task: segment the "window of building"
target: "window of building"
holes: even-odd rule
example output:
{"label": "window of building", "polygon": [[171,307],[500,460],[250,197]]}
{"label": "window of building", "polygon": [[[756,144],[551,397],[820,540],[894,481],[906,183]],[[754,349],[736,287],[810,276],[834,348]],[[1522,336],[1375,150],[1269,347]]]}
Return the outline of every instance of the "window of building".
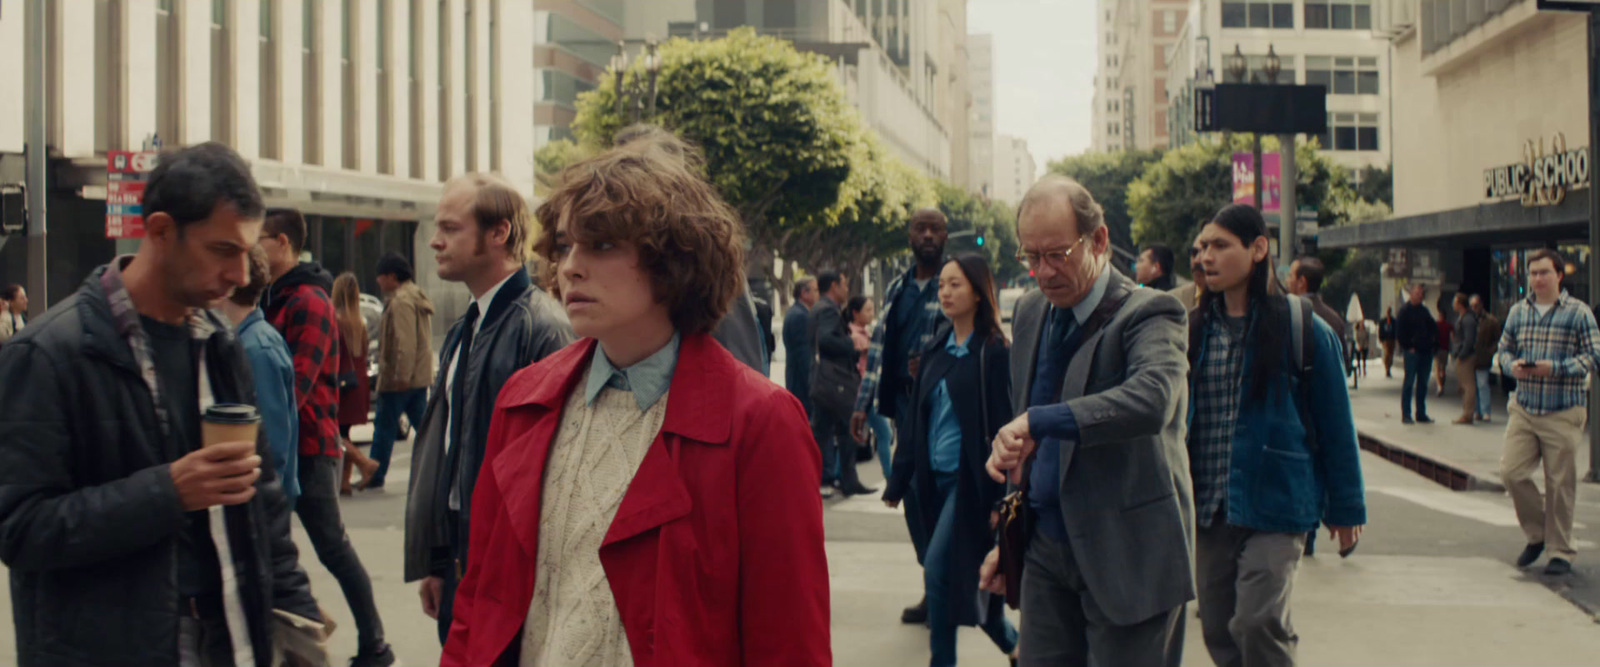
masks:
{"label": "window of building", "polygon": [[1329,113],[1329,133],[1316,136],[1323,149],[1341,151],[1379,151],[1379,118],[1377,113]]}
{"label": "window of building", "polygon": [[1324,85],[1330,95],[1375,95],[1380,93],[1379,74],[1377,57],[1319,57],[1307,56],[1306,61],[1306,85]]}
{"label": "window of building", "polygon": [[173,0],[161,0],[157,7],[156,55],[157,59],[156,82],[157,131],[160,139],[168,145],[178,144],[179,71],[177,52],[177,41],[178,27]]}
{"label": "window of building", "polygon": [[410,177],[420,179],[423,175],[423,161],[425,154],[423,147],[423,128],[421,120],[423,113],[423,92],[420,86],[419,74],[421,67],[420,59],[422,55],[422,3],[429,0],[409,0],[410,29],[407,36],[407,47],[406,70],[403,75],[410,109],[408,133],[410,137],[409,158]]}
{"label": "window of building", "polygon": [[211,93],[212,138],[223,143],[231,144],[233,140],[230,97],[232,92],[231,68],[223,64],[229,61],[223,54],[227,54],[230,48],[229,29],[231,4],[225,0],[213,0],[211,15],[212,88]]}
{"label": "window of building", "polygon": [[318,36],[314,19],[316,15],[316,7],[321,0],[303,0],[302,5],[302,38],[301,42],[303,149],[303,163],[317,165],[323,164],[321,150],[321,97]]}
{"label": "window of building", "polygon": [[1174,10],[1165,10],[1162,17],[1163,29],[1164,33],[1171,34],[1177,32],[1178,16],[1178,12]]}
{"label": "window of building", "polygon": [[279,83],[276,42],[273,38],[275,0],[260,0],[259,58],[260,148],[262,157],[269,159],[282,159],[278,97]]}
{"label": "window of building", "polygon": [[763,8],[763,17],[766,29],[791,30],[798,27],[797,19],[796,0],[765,0]]}
{"label": "window of building", "polygon": [[375,9],[376,15],[376,35],[377,47],[375,56],[377,84],[377,108],[378,168],[381,173],[390,174],[394,173],[392,131],[393,109],[391,105],[393,84],[391,77],[393,73],[388,64],[391,43],[389,13],[391,9],[392,0],[377,0]]}
{"label": "window of building", "polygon": [[353,45],[358,39],[358,29],[357,16],[353,0],[341,0],[341,71],[342,75],[343,147],[342,166],[347,169],[357,169],[359,164],[359,139],[360,131],[358,106],[359,100],[358,88],[360,83],[356,65],[352,56]]}
{"label": "window of building", "polygon": [[1222,25],[1226,28],[1261,28],[1290,29],[1294,28],[1294,3],[1270,0],[1225,0],[1222,4]]}
{"label": "window of building", "polygon": [[1307,0],[1305,4],[1305,28],[1312,29],[1355,30],[1370,30],[1372,26],[1372,0]]}

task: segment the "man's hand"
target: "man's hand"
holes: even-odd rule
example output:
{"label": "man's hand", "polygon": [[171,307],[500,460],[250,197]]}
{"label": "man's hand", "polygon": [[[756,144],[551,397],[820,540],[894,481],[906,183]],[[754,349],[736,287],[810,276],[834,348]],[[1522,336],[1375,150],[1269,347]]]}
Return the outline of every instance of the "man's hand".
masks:
{"label": "man's hand", "polygon": [[419,590],[423,611],[429,617],[437,620],[441,605],[443,581],[441,577],[429,576],[422,580]]}
{"label": "man's hand", "polygon": [[1362,530],[1362,526],[1329,526],[1330,539],[1337,539],[1340,545],[1340,550],[1343,551],[1347,550],[1356,544],[1360,537]]}
{"label": "man's hand", "polygon": [[867,435],[866,432],[866,426],[867,414],[863,411],[857,411],[852,413],[850,423],[850,431],[853,438],[858,444],[865,444]]}
{"label": "man's hand", "polygon": [[1004,577],[999,574],[999,551],[997,547],[989,552],[980,568],[980,588],[996,595],[1006,595],[1006,583]]}
{"label": "man's hand", "polygon": [[1018,469],[1036,447],[1036,443],[1032,438],[1028,420],[1028,414],[1025,410],[1021,415],[1000,429],[992,445],[992,452],[986,467],[991,478],[998,482],[1006,482],[1006,472]]}
{"label": "man's hand", "polygon": [[187,454],[170,465],[169,471],[185,511],[203,510],[213,506],[238,505],[249,501],[256,494],[255,483],[260,475],[261,457],[255,454],[256,442],[231,442],[212,445]]}
{"label": "man's hand", "polygon": [[1542,360],[1525,367],[1526,361],[1518,358],[1513,364],[1513,376],[1518,380],[1524,380],[1532,378],[1547,378],[1553,376],[1553,363],[1549,360]]}
{"label": "man's hand", "polygon": [[908,370],[911,377],[915,380],[918,376],[920,368],[920,353],[913,353],[908,356]]}
{"label": "man's hand", "polygon": [[897,509],[900,504],[900,500],[894,500],[884,499],[883,501],[886,507],[893,509]]}

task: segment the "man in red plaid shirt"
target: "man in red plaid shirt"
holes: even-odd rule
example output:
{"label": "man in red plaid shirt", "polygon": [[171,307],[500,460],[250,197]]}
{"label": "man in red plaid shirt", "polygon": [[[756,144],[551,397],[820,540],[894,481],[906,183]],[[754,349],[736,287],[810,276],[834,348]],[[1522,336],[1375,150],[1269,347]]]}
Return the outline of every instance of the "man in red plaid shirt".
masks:
{"label": "man in red plaid shirt", "polygon": [[333,277],[317,263],[298,261],[308,232],[302,214],[292,209],[268,209],[259,244],[267,252],[273,282],[261,301],[266,318],[285,338],[292,354],[299,419],[299,477],[301,492],[295,508],[321,562],[338,581],[355,617],[359,638],[358,654],[351,662],[352,667],[388,667],[396,662],[391,649],[385,642],[382,623],[374,599],[370,579],[345,532],[339,510],[338,495],[341,449],[337,423],[338,395],[337,374],[339,349],[334,309],[329,296]]}

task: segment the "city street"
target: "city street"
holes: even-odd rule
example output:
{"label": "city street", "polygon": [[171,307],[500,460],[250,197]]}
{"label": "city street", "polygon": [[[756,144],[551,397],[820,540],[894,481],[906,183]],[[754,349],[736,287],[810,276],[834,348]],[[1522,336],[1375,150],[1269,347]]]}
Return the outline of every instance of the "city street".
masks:
{"label": "city street", "polygon": [[[1523,543],[1507,497],[1487,492],[1454,492],[1370,454],[1363,454],[1370,522],[1357,553],[1340,560],[1321,535],[1318,555],[1303,562],[1296,586],[1294,616],[1304,665],[1590,665],[1600,658],[1600,624],[1545,584],[1537,569],[1519,573],[1510,563]],[[835,664],[910,667],[927,664],[926,631],[898,623],[900,610],[920,597],[921,578],[899,511],[886,509],[874,496],[829,501],[825,508],[831,576]],[[386,491],[360,494],[344,502],[344,517],[351,537],[372,578],[390,640],[405,665],[437,665],[439,650],[432,621],[421,613],[415,585],[402,582],[403,485]],[[331,576],[317,563],[297,525],[301,555],[324,607],[342,626],[333,639],[338,664],[354,652],[354,634],[348,610]],[[1594,578],[1594,553],[1600,540],[1600,504],[1595,487],[1584,487],[1578,512],[1579,582]],[[1384,381],[1380,369],[1355,392],[1358,423],[1386,420],[1387,398],[1398,395],[1398,380]],[[959,647],[962,664],[1004,666],[1005,660],[978,630],[963,628]],[[1461,442],[1498,433],[1504,423],[1491,426],[1457,427],[1438,425],[1413,430],[1418,437]],[[1191,612],[1185,665],[1210,665]],[[392,479],[407,479],[410,445],[398,446]],[[877,464],[861,465],[861,477],[869,486],[882,487]],[[0,632],[0,656],[14,656],[14,635]],[[1448,414],[1449,396],[1438,400],[1435,417]],[[10,599],[6,595],[0,621],[10,626]],[[358,441],[371,430],[356,430]],[[782,351],[773,365],[781,370]]]}

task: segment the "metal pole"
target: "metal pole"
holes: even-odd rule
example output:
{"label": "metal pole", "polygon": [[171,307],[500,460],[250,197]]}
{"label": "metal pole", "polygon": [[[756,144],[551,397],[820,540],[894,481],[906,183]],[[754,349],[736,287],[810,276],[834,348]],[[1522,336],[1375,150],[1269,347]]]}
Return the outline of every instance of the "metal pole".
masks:
{"label": "metal pole", "polygon": [[45,0],[30,0],[25,11],[26,31],[25,94],[28,101],[26,113],[26,155],[28,266],[27,288],[32,306],[30,316],[37,317],[48,307],[47,264],[47,166],[48,154],[46,146],[47,99],[45,82],[47,25]]}
{"label": "metal pole", "polygon": [[1252,134],[1253,148],[1254,201],[1255,208],[1260,212],[1264,207],[1263,188],[1264,178],[1263,178],[1261,137],[1259,133]]}
{"label": "metal pole", "polygon": [[[1600,258],[1593,253],[1600,247],[1600,172],[1595,147],[1600,144],[1600,49],[1600,12],[1592,11],[1588,13],[1589,97],[1589,117],[1590,167],[1588,244],[1590,249],[1588,265],[1588,296],[1592,306],[1600,297]],[[1600,482],[1600,427],[1595,420],[1600,414],[1600,379],[1591,378],[1590,396],[1588,401],[1589,421],[1590,470],[1584,479],[1589,482]]]}
{"label": "metal pole", "polygon": [[1297,182],[1297,165],[1295,161],[1295,145],[1296,139],[1294,134],[1285,134],[1280,137],[1281,152],[1280,213],[1280,265],[1286,271],[1298,254],[1297,229],[1298,224],[1295,186]]}

